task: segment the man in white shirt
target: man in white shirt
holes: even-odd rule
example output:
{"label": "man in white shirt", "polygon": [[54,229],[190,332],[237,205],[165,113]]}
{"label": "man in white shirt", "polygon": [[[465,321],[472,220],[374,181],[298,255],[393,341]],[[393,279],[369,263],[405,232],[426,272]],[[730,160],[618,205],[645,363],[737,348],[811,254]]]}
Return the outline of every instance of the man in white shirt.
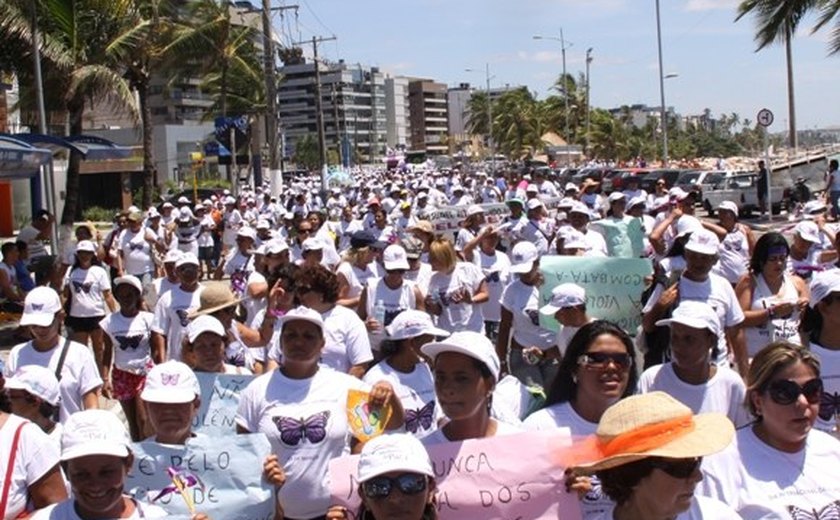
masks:
{"label": "man in white shirt", "polygon": [[155,307],[151,338],[152,354],[155,363],[159,364],[169,359],[181,360],[181,346],[189,321],[188,315],[200,306],[201,285],[198,283],[199,265],[198,259],[191,253],[184,253],[176,262],[176,270],[181,283],[160,297]]}

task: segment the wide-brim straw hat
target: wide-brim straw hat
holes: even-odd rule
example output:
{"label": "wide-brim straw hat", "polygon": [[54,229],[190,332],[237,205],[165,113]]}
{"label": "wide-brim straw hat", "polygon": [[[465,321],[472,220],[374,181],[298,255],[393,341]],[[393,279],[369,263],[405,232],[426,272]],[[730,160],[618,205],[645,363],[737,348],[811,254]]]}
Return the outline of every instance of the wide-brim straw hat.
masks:
{"label": "wide-brim straw hat", "polygon": [[675,459],[701,457],[721,451],[730,444],[734,436],[734,425],[726,415],[718,413],[693,414],[691,409],[665,392],[651,392],[622,399],[604,412],[595,434],[579,443],[575,443],[562,457],[564,465],[576,467],[581,473],[590,474],[650,457],[675,458]]}
{"label": "wide-brim straw hat", "polygon": [[199,316],[212,314],[218,311],[232,306],[236,306],[244,300],[243,298],[237,298],[231,290],[227,282],[212,281],[204,283],[200,297],[200,305],[198,309],[189,314],[188,318],[192,319]]}

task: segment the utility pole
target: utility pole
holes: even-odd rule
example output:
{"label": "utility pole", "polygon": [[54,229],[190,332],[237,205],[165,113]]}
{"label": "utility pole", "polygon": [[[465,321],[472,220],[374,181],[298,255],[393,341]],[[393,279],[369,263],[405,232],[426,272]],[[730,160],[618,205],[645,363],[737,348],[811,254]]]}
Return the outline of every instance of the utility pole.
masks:
{"label": "utility pole", "polygon": [[584,155],[588,155],[590,144],[590,112],[591,108],[590,95],[590,66],[593,59],[592,54],[593,48],[589,47],[586,52],[586,125],[585,148]]}
{"label": "utility pole", "polygon": [[336,89],[335,83],[331,83],[331,98],[333,106],[336,137],[338,155],[340,164],[344,165],[344,160],[343,156],[342,143],[340,128],[339,112],[337,100]]}
{"label": "utility pole", "polygon": [[566,143],[566,148],[565,155],[566,159],[565,163],[568,168],[569,164],[569,142],[570,138],[569,125],[569,110],[568,87],[566,63],[566,49],[574,45],[565,40],[562,26],[560,29],[560,38],[548,36],[535,35],[531,37],[536,40],[551,40],[560,42],[561,46],[562,66],[562,78],[561,78],[564,101],[565,120],[564,129],[564,139]]}
{"label": "utility pole", "polygon": [[660,106],[661,114],[660,114],[662,130],[662,142],[663,148],[662,159],[663,167],[667,167],[668,161],[668,131],[667,110],[665,102],[665,96],[664,85],[665,75],[663,67],[662,42],[661,35],[661,27],[660,4],[659,0],[656,0],[655,6],[656,10],[657,43],[658,51],[659,78],[660,88]]}
{"label": "utility pole", "polygon": [[491,168],[495,175],[496,169],[496,156],[494,147],[492,118],[492,106],[490,88],[490,76],[489,61],[485,66],[486,85],[487,101],[488,131],[488,145],[491,155]]}

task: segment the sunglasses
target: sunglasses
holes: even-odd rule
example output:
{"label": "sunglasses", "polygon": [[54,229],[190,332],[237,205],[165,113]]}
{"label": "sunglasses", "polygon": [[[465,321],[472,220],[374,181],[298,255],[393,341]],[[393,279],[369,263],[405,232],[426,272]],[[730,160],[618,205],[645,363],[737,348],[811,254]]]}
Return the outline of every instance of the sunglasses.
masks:
{"label": "sunglasses", "polygon": [[628,369],[632,364],[632,359],[630,355],[625,353],[623,354],[611,353],[591,352],[582,355],[577,358],[577,364],[595,370],[603,370],[607,368],[611,362],[621,369]]}
{"label": "sunglasses", "polygon": [[368,498],[375,499],[382,499],[388,497],[395,486],[405,495],[415,495],[426,490],[427,484],[427,477],[421,474],[405,473],[393,478],[384,476],[375,477],[363,483],[362,486],[364,493]]}
{"label": "sunglasses", "polygon": [[820,402],[820,398],[823,390],[823,381],[817,377],[806,382],[801,386],[795,382],[788,380],[777,380],[770,383],[767,388],[768,394],[773,402],[780,405],[789,405],[797,401],[800,395],[804,395],[809,404],[816,404]]}
{"label": "sunglasses", "polygon": [[695,457],[693,458],[676,459],[654,458],[651,462],[653,467],[661,470],[670,476],[679,479],[685,479],[690,477],[700,465],[702,461],[702,457]]}
{"label": "sunglasses", "polygon": [[297,232],[299,234],[310,234],[312,230],[310,229],[298,229]]}

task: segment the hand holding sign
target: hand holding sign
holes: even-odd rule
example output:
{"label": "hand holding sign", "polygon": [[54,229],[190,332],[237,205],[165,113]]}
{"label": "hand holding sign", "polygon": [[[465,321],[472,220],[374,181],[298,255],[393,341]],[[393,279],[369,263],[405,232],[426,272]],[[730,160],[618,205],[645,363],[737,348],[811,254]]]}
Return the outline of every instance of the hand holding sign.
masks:
{"label": "hand holding sign", "polygon": [[392,388],[388,383],[378,382],[369,393],[357,390],[348,390],[346,414],[351,431],[358,440],[365,442],[383,433],[391,417],[393,410],[389,403],[393,394]]}
{"label": "hand holding sign", "polygon": [[166,487],[151,500],[154,502],[164,497],[177,491],[181,496],[186,504],[190,514],[195,514],[195,504],[188,492],[189,488],[197,486],[204,491],[205,487],[198,477],[179,468],[169,466],[166,470],[173,484]]}

